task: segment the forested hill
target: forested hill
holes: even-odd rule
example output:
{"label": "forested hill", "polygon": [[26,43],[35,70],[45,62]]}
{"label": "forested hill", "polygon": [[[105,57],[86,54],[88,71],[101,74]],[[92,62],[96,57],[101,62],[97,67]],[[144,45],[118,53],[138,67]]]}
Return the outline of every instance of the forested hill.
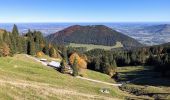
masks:
{"label": "forested hill", "polygon": [[32,55],[40,54],[44,54],[55,57],[59,57],[60,56],[58,52],[57,47],[48,43],[44,38],[41,32],[37,31],[32,32],[32,31],[29,30],[25,35],[19,35],[19,33],[18,29],[16,25],[14,25],[14,26],[11,33],[5,30],[1,29],[0,30],[0,57],[5,56],[13,56],[15,54],[20,54],[22,53]]}
{"label": "forested hill", "polygon": [[116,31],[110,28],[103,25],[99,25],[85,26],[75,25],[70,27],[69,27],[63,30],[51,35],[47,36],[47,40],[53,43],[58,44],[78,43],[87,44],[103,45],[108,46],[113,46],[117,43],[115,42],[120,42],[122,43],[124,47],[130,47],[143,46],[139,42],[134,39]]}

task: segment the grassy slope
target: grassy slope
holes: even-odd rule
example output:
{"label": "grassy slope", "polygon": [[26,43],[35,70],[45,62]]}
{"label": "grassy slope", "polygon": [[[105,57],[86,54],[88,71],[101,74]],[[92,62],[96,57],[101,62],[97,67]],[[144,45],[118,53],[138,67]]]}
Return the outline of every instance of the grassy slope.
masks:
{"label": "grassy slope", "polygon": [[[13,57],[0,58],[0,99],[3,100],[7,100],[6,99],[10,100],[15,99],[33,99],[42,100],[53,99],[57,100],[58,99],[78,100],[97,99],[107,99],[123,98],[124,93],[119,90],[118,88],[104,85],[83,80],[72,77],[71,76],[62,74],[52,69],[42,65],[28,58],[24,55],[15,55],[17,56]],[[107,88],[109,89],[111,93],[109,94],[103,94],[98,91],[102,88]]]}
{"label": "grassy slope", "polygon": [[[136,80],[129,84],[127,84],[123,86],[122,85],[122,89],[138,95],[148,94],[152,93],[150,94],[155,94],[155,97],[152,98],[159,97],[160,100],[160,98],[167,99],[169,100],[170,98],[170,80],[168,79],[161,78],[157,77],[155,77],[155,73],[157,75],[158,73],[153,72],[149,69],[153,69],[152,68],[148,66],[149,67],[145,66],[146,67],[142,66],[130,66],[126,67],[119,67],[118,70],[120,77],[122,81],[127,81],[131,80],[130,81],[136,78],[139,78],[139,79]],[[169,93],[169,96],[166,95],[166,93]],[[144,77],[142,78],[140,79],[140,77]]]}
{"label": "grassy slope", "polygon": [[96,80],[107,82],[111,83],[115,83],[115,81],[108,75],[102,74],[102,73],[90,70],[87,70],[86,73],[88,75],[83,76],[85,77]]}
{"label": "grassy slope", "polygon": [[98,45],[88,44],[84,44],[70,43],[69,46],[72,47],[86,47],[87,49],[87,51],[94,49],[101,49],[110,50],[114,48],[118,48],[123,47],[122,43],[120,42],[116,42],[116,45],[114,46],[110,46]]}

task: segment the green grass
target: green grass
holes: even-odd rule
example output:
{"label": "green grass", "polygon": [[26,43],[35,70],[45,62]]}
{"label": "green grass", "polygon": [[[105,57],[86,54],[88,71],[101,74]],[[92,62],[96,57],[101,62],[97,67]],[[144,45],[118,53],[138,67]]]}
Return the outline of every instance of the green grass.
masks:
{"label": "green grass", "polygon": [[[13,57],[10,57],[0,58],[0,99],[3,100],[23,99],[40,100],[49,100],[47,99],[54,100],[85,100],[90,99],[105,100],[119,98],[124,98],[125,94],[116,87],[109,86],[102,84],[90,82],[88,81],[75,78],[69,75],[64,75],[49,67],[43,66],[39,63],[38,63],[31,59],[26,57],[25,55],[17,55]],[[96,79],[101,79],[96,76],[102,76],[101,80],[105,81],[105,80],[109,81],[108,76],[105,76],[94,72],[95,76],[91,70],[88,74],[88,75]],[[104,94],[98,91],[102,88],[107,88],[110,90],[110,94]]]}
{"label": "green grass", "polygon": [[102,73],[90,70],[87,70],[86,73],[85,77],[96,80],[107,82],[111,83],[115,83],[114,79],[113,79],[108,75],[102,74]]}
{"label": "green grass", "polygon": [[[129,66],[125,67],[120,67],[118,68],[119,76],[119,80],[121,81],[131,81],[131,84],[126,84],[121,87],[121,89],[130,93],[132,93],[136,95],[148,95],[153,98],[166,99],[170,100],[169,96],[170,98],[170,80],[168,79],[163,78],[159,77],[159,73],[153,72],[153,67],[149,66]],[[151,94],[153,94],[154,95],[149,95]],[[133,81],[130,80],[134,80],[135,81]],[[165,94],[168,93],[169,93],[169,94]],[[135,80],[133,79],[137,79]]]}
{"label": "green grass", "polygon": [[116,42],[116,45],[114,46],[107,46],[101,45],[87,44],[83,44],[71,43],[67,46],[72,47],[84,47],[88,50],[87,51],[94,49],[99,49],[110,50],[114,48],[118,48],[123,47],[122,43],[120,42]]}
{"label": "green grass", "polygon": [[127,81],[142,77],[151,77],[155,75],[156,75],[156,73],[152,71],[152,67],[148,66],[127,66],[125,67],[118,67],[117,70],[119,74],[119,80],[122,81]]}

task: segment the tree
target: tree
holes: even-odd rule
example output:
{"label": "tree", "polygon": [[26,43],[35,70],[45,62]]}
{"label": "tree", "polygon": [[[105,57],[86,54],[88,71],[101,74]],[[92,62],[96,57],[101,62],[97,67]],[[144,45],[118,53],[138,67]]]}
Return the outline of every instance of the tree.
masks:
{"label": "tree", "polygon": [[68,65],[68,57],[67,48],[63,47],[62,51],[62,55]]}
{"label": "tree", "polygon": [[20,47],[19,38],[19,32],[17,26],[14,24],[12,31],[12,41],[13,45],[12,43],[13,47],[15,53],[18,52],[18,49],[16,48]]}
{"label": "tree", "polygon": [[73,76],[78,76],[78,72],[77,61],[77,57],[76,59],[75,57],[74,62],[72,66],[73,72]]}
{"label": "tree", "polygon": [[47,43],[46,44],[42,51],[45,53],[43,54],[49,55],[49,47]]}
{"label": "tree", "polygon": [[27,54],[31,55],[35,55],[35,46],[34,41],[30,41],[32,40],[28,41],[28,46],[27,44],[28,48],[27,46],[28,49]]}
{"label": "tree", "polygon": [[86,69],[87,67],[87,62],[76,53],[74,53],[70,56],[69,60],[71,65],[72,64],[73,64],[76,57],[77,61],[78,68]]}
{"label": "tree", "polygon": [[12,31],[13,36],[15,37],[19,36],[19,32],[16,24],[14,24]]}
{"label": "tree", "polygon": [[49,56],[55,58],[57,58],[58,57],[56,49],[53,47],[51,47],[49,51]]}
{"label": "tree", "polygon": [[11,43],[10,47],[12,55],[13,54],[14,54],[18,51],[15,49],[17,49],[16,45],[16,41],[14,36],[13,35],[13,34],[8,35],[10,36]]}
{"label": "tree", "polygon": [[3,44],[0,44],[0,56],[4,56],[4,57],[9,55],[10,54],[10,50],[9,46],[5,43],[1,43]]}
{"label": "tree", "polygon": [[67,65],[65,59],[62,59],[61,64],[61,73],[66,73],[66,68],[65,68]]}
{"label": "tree", "polygon": [[94,62],[95,62],[95,69],[96,71],[100,71],[100,59],[101,58],[97,57]]}

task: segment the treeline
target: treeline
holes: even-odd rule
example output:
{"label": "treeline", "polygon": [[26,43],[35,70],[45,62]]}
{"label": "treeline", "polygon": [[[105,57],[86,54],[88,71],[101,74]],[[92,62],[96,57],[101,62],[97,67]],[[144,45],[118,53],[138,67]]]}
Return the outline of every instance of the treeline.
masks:
{"label": "treeline", "polygon": [[43,37],[41,32],[37,31],[33,31],[33,32],[29,30],[28,31],[25,35],[19,35],[19,33],[18,29],[16,25],[13,26],[12,32],[8,32],[5,30],[1,30],[0,35],[0,57],[5,56],[13,56],[11,55],[23,53],[31,55],[35,55],[39,53],[42,53],[48,55],[52,57],[59,57],[59,54],[56,46],[49,44]]}
{"label": "treeline", "polygon": [[[114,65],[114,66],[116,65],[120,67],[127,66],[136,66],[140,65],[149,66],[154,66],[155,71],[162,73],[162,76],[170,76],[170,46],[163,46],[159,45],[161,46],[146,47],[138,48],[131,50],[123,50],[107,51],[99,49],[97,49],[86,52],[86,54],[89,60],[88,63],[88,68],[94,70],[98,71],[103,72],[105,73],[103,69],[105,69],[104,63],[102,63],[106,61],[109,62],[110,66]],[[109,69],[111,67],[105,67]],[[102,59],[105,58],[109,60]]]}

